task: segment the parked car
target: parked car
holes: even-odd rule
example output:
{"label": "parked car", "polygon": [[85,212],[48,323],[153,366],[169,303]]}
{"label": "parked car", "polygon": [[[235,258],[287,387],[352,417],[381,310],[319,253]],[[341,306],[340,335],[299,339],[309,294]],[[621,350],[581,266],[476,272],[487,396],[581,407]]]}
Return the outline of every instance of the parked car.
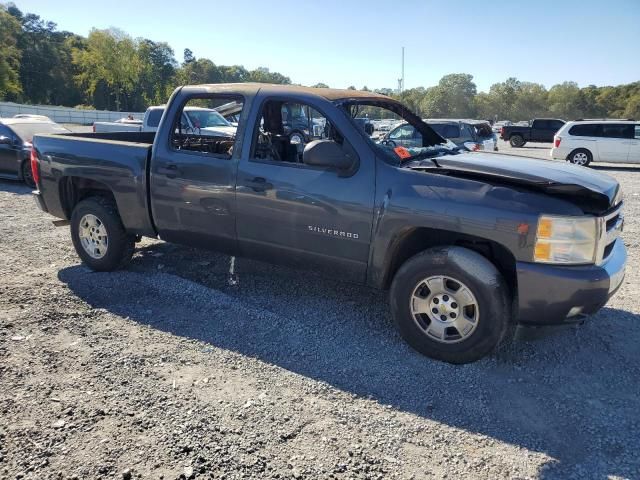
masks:
{"label": "parked car", "polygon": [[632,120],[580,120],[568,122],[555,134],[554,145],[550,153],[551,157],[558,160],[565,160],[578,165],[586,166],[593,162],[615,162],[640,163],[640,122]]}
{"label": "parked car", "polygon": [[492,131],[497,134],[499,134],[501,130],[502,127],[512,125],[512,122],[505,120],[501,121],[499,121],[494,123],[492,126]]}
{"label": "parked car", "polygon": [[[480,150],[493,151],[497,150],[497,138],[492,132],[488,122],[472,120],[434,119],[425,119],[424,121],[428,124],[442,137],[451,141],[461,148],[471,151],[476,151]],[[381,141],[391,145],[397,145],[407,147],[414,147],[422,145],[422,139],[420,134],[415,128],[408,124],[404,124],[395,128],[383,137]]]}
{"label": "parked car", "polygon": [[5,178],[21,180],[31,187],[35,187],[30,164],[31,144],[33,136],[40,133],[48,133],[52,134],[69,133],[70,131],[54,122],[35,119],[28,117],[6,118],[0,119],[0,177]]}
{"label": "parked car", "polygon": [[528,126],[520,126],[518,125],[502,127],[500,135],[503,140],[508,141],[512,147],[522,147],[528,142],[536,142],[551,143],[556,132],[565,124],[565,120],[553,119],[533,119]]}
{"label": "parked car", "polygon": [[17,114],[12,117],[14,118],[19,118],[37,120],[47,121],[51,122],[52,120],[48,117],[43,115],[33,114]]}
{"label": "parked car", "polygon": [[[182,129],[186,132],[202,131],[204,134],[232,136],[235,132],[236,126],[231,125],[223,116],[214,109],[210,109],[194,106],[190,106],[184,109],[180,124]],[[93,123],[93,131],[97,133],[118,132],[156,132],[166,106],[151,106],[146,111],[141,124],[136,121],[98,122]]]}
{"label": "parked car", "polygon": [[[559,324],[576,321],[599,310],[617,290],[623,280],[627,252],[619,236],[622,220],[621,188],[615,179],[596,171],[540,160],[481,153],[469,153],[445,146],[447,141],[397,100],[369,92],[258,84],[184,86],[174,93],[156,133],[132,132],[106,134],[40,135],[34,139],[33,162],[38,191],[33,193],[40,209],[70,223],[71,239],[80,258],[92,270],[109,271],[124,267],[132,256],[136,240],[144,236],[251,257],[388,290],[393,320],[403,338],[421,353],[452,363],[472,362],[490,353],[514,323]],[[233,138],[184,134],[175,128],[186,102],[196,99],[222,100],[231,97],[242,99],[244,125]],[[422,136],[422,145],[408,149],[374,143],[353,120],[353,113],[372,106],[397,114]],[[300,105],[321,114],[326,124],[319,136],[299,148],[283,130],[282,104]]]}

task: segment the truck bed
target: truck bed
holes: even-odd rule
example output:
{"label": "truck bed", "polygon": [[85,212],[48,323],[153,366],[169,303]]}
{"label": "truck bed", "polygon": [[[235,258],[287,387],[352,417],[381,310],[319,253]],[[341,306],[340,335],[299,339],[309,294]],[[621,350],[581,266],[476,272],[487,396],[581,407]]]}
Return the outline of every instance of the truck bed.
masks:
{"label": "truck bed", "polygon": [[105,132],[101,133],[77,133],[58,135],[37,135],[33,141],[40,159],[40,190],[46,200],[48,211],[59,218],[69,218],[70,213],[64,204],[64,196],[57,193],[67,191],[67,187],[78,179],[84,182],[94,182],[112,193],[117,203],[123,224],[128,230],[143,235],[155,235],[149,212],[147,195],[149,160],[155,132]]}

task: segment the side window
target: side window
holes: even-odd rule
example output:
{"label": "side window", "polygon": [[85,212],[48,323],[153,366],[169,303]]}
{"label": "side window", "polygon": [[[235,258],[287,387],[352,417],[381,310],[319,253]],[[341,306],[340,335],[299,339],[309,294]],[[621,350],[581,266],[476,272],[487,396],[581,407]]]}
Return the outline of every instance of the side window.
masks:
{"label": "side window", "polygon": [[463,138],[472,140],[476,137],[470,126],[466,124],[462,125]]}
{"label": "side window", "polygon": [[206,95],[206,96],[190,98],[174,118],[174,127],[171,134],[171,144],[175,150],[192,152],[227,159],[231,158],[235,143],[237,126],[233,125],[222,116],[216,109],[234,100],[238,105],[241,113],[244,103],[243,97],[232,97],[225,95]]}
{"label": "side window", "polygon": [[581,124],[572,126],[569,130],[569,134],[573,136],[595,137],[600,136],[601,125],[597,124]]}
{"label": "side window", "polygon": [[389,138],[393,140],[400,140],[403,138],[404,132],[404,126],[396,128],[389,134]]}
{"label": "side window", "polygon": [[561,121],[555,120],[554,121],[550,121],[550,128],[551,128],[557,131],[558,130],[565,124]]}
{"label": "side window", "polygon": [[12,131],[8,128],[2,125],[0,125],[0,136],[8,137],[9,138],[13,140],[15,139],[15,136]]}
{"label": "side window", "polygon": [[609,138],[633,138],[633,125],[629,124],[602,124],[602,137]]}
{"label": "side window", "polygon": [[634,138],[636,139],[640,139],[640,124],[636,124],[634,127]]}
{"label": "side window", "polygon": [[545,120],[535,120],[533,126],[532,124],[532,128],[539,129],[548,129],[550,128],[549,121]]}
{"label": "side window", "polygon": [[253,137],[251,157],[253,159],[280,162],[284,164],[302,164],[305,146],[315,140],[333,140],[351,153],[354,152],[352,148],[324,115],[309,105],[273,99],[265,101],[259,116],[260,121]]}

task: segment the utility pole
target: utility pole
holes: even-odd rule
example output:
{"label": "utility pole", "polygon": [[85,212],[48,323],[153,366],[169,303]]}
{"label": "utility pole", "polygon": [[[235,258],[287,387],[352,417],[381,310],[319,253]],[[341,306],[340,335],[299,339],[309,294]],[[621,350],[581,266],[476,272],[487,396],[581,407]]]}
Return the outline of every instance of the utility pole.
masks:
{"label": "utility pole", "polygon": [[401,79],[402,77],[401,84],[401,92],[404,91],[405,85],[405,48],[403,45],[402,50],[402,60]]}
{"label": "utility pole", "polygon": [[402,47],[401,62],[401,78],[398,79],[398,94],[402,94],[404,90],[405,82],[405,62],[404,57],[405,47]]}

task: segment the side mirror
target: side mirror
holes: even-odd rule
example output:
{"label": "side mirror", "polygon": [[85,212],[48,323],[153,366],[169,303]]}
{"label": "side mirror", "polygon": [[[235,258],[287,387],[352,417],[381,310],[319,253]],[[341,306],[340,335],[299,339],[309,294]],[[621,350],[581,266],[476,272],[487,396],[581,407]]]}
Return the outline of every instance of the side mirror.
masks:
{"label": "side mirror", "polygon": [[332,140],[315,140],[306,145],[303,152],[303,162],[305,165],[332,168],[339,170],[346,170],[352,167],[354,159],[343,151],[342,147]]}
{"label": "side mirror", "polygon": [[0,145],[13,145],[13,141],[10,137],[4,136],[0,136]]}

